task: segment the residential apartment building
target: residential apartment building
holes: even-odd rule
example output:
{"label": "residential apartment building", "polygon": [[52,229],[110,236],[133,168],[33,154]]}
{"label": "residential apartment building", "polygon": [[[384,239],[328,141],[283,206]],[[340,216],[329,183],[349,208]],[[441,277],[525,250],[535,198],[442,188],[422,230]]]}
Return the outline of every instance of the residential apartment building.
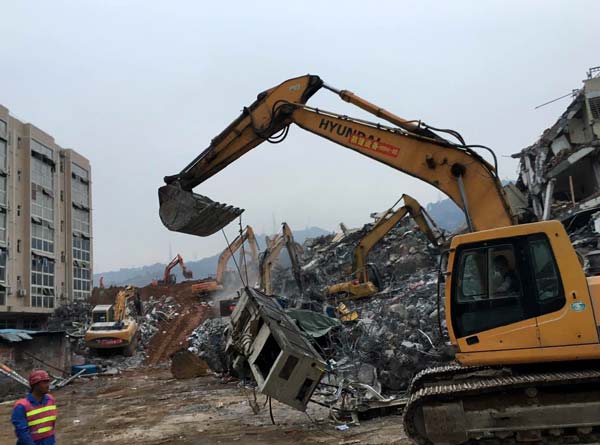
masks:
{"label": "residential apartment building", "polygon": [[34,329],[43,327],[48,316],[59,306],[90,295],[92,287],[92,254],[91,166],[87,159],[72,149],[65,149],[56,144],[53,137],[31,124],[22,122],[10,115],[8,109],[0,105],[0,328],[17,328]]}

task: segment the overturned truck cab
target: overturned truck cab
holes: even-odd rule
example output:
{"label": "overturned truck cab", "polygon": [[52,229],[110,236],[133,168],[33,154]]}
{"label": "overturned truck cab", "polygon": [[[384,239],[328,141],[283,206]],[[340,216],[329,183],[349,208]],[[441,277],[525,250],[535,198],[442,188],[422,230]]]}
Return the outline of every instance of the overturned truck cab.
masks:
{"label": "overturned truck cab", "polygon": [[255,289],[247,287],[240,291],[241,295],[239,302],[233,312],[228,326],[226,351],[230,358],[233,368],[241,374],[251,374],[257,383],[260,392],[278,401],[301,411],[305,411],[307,404],[325,372],[325,362],[301,332],[294,322],[284,311],[274,298],[268,296]]}

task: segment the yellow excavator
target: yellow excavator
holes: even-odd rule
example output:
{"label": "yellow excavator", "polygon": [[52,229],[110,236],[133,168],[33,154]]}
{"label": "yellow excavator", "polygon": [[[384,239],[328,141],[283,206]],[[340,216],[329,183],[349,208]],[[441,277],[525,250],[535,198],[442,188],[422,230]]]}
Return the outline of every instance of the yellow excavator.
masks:
{"label": "yellow excavator", "polygon": [[133,298],[135,291],[131,286],[124,290],[120,290],[117,294],[114,305],[96,305],[92,311],[92,323],[86,332],[84,339],[88,347],[92,350],[103,349],[101,350],[111,349],[122,350],[125,355],[130,356],[134,353],[137,345],[138,335],[138,325],[134,318],[130,316],[127,303],[129,298]]}
{"label": "yellow excavator", "polygon": [[[498,177],[495,154],[493,164],[485,160],[476,150],[487,147],[467,144],[457,131],[435,128],[418,120],[407,121],[347,91],[326,85],[318,76],[306,75],[285,82],[260,94],[203,152],[178,174],[165,177],[166,184],[159,189],[160,217],[169,230],[204,236],[214,233],[244,211],[194,193],[193,189],[263,142],[281,142],[292,124],[426,182],[448,195],[464,212],[470,233],[455,236],[451,241],[446,269],[439,272],[444,280],[446,317],[449,339],[455,350],[456,364],[424,370],[411,381],[403,417],[405,431],[415,442],[455,444],[491,441],[554,443],[571,438],[590,443],[600,427],[600,277],[586,277],[565,228],[556,220],[519,225],[511,210]],[[308,99],[321,89],[330,90],[342,99],[390,123],[373,122],[307,106]]]}
{"label": "yellow excavator", "polygon": [[[376,244],[380,241],[407,215],[411,216],[419,228],[427,237],[430,243],[437,247],[444,242],[444,235],[432,219],[416,200],[408,195],[404,194],[397,203],[381,215],[376,222],[360,240],[354,250],[352,269],[357,276],[354,280],[336,284],[329,286],[326,290],[327,296],[340,296],[344,299],[358,299],[368,297],[380,291],[381,285],[380,273],[375,265],[367,262],[368,254]],[[404,205],[394,210],[399,201],[404,200]]]}
{"label": "yellow excavator", "polygon": [[[249,247],[250,264],[250,268],[255,267],[258,263],[258,244],[253,230],[251,226],[247,225],[239,236],[238,235],[230,245],[226,247],[220,255],[218,261],[216,280],[209,280],[198,283],[192,285],[192,291],[196,293],[210,293],[223,289],[223,280],[227,267],[228,262],[243,245],[247,242]],[[243,250],[240,259],[240,268],[245,264],[245,255],[247,251]]]}
{"label": "yellow excavator", "polygon": [[268,295],[272,295],[272,290],[271,273],[273,265],[278,261],[281,251],[285,247],[290,258],[292,273],[301,294],[303,291],[303,284],[299,256],[302,252],[302,247],[294,241],[293,234],[288,224],[284,222],[282,225],[282,233],[275,235],[272,239],[267,238],[267,245],[266,249],[261,255],[259,264],[260,282],[260,289]]}

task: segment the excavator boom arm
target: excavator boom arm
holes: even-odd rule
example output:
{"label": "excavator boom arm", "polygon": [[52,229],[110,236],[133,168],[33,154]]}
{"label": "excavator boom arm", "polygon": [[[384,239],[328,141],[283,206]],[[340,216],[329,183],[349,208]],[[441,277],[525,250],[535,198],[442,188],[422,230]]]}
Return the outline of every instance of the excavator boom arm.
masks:
{"label": "excavator boom arm", "polygon": [[327,87],[343,99],[393,123],[394,128],[308,107],[305,102],[324,85],[318,76],[305,75],[285,82],[260,94],[255,102],[244,110],[240,116],[212,141],[208,148],[177,175],[165,177],[166,185],[159,189],[160,215],[165,226],[171,230],[202,236],[213,234],[237,217],[243,210],[213,201],[205,196],[191,193],[193,188],[211,177],[243,155],[266,140],[277,142],[286,136],[289,125],[293,123],[306,130],[429,183],[445,193],[464,211],[472,230],[481,230],[514,224],[514,220],[494,168],[470,148],[451,143],[366,101],[351,93]]}
{"label": "excavator boom arm", "polygon": [[219,257],[217,271],[217,275],[216,279],[218,284],[222,284],[223,275],[229,260],[241,247],[247,240],[249,245],[251,258],[255,261],[258,257],[257,244],[253,229],[247,225],[241,235],[238,235],[231,245],[226,247]]}
{"label": "excavator boom arm", "polygon": [[359,278],[359,282],[368,282],[367,258],[368,254],[375,245],[408,213],[408,209],[404,206],[393,212],[389,209],[369,232],[359,241],[354,251],[354,260],[353,269]]}
{"label": "excavator boom arm", "polygon": [[178,255],[165,267],[163,280],[166,285],[169,281],[170,273],[173,268],[179,264],[182,270],[182,273],[185,278],[192,278],[193,275],[191,271],[186,268],[183,259],[180,254],[176,254]]}
{"label": "excavator boom arm", "polygon": [[429,218],[434,229],[430,224],[426,218],[426,212],[416,200],[408,195],[404,194],[400,199],[404,201],[403,206],[393,211],[393,207],[387,210],[371,229],[359,242],[354,250],[353,265],[353,270],[357,272],[357,277],[362,284],[369,281],[367,266],[367,256],[372,249],[401,220],[408,214],[412,217],[422,231],[433,245],[437,246],[443,235],[436,236],[433,229],[438,230],[433,221]]}
{"label": "excavator boom arm", "polygon": [[300,291],[303,292],[303,283],[298,255],[298,250],[302,248],[294,241],[292,231],[286,223],[282,223],[282,233],[278,235],[269,242],[260,262],[259,268],[260,272],[260,287],[268,294],[272,294],[271,279],[271,272],[273,264],[277,261],[283,247],[287,248],[292,266],[292,273]]}

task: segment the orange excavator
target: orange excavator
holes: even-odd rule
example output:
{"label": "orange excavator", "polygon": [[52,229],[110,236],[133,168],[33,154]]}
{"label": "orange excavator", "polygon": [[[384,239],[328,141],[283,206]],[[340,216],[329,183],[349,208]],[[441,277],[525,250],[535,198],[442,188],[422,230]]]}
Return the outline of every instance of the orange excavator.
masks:
{"label": "orange excavator", "polygon": [[189,279],[193,277],[192,271],[187,269],[185,266],[183,259],[180,254],[177,254],[165,268],[162,280],[156,280],[151,283],[155,286],[160,285],[171,285],[176,284],[176,275],[171,273],[172,269],[178,265],[180,265],[184,278]]}
{"label": "orange excavator", "polygon": [[[600,277],[586,277],[565,228],[558,220],[519,224],[512,212],[497,174],[497,162],[489,163],[476,151],[487,147],[466,143],[457,131],[436,128],[417,120],[405,120],[345,90],[339,90],[326,84],[317,76],[305,75],[285,82],[260,94],[228,127],[211,141],[210,146],[179,173],[165,178],[166,184],[159,189],[160,215],[165,226],[171,230],[203,236],[213,233],[237,217],[243,210],[194,193],[193,189],[263,142],[281,142],[292,124],[430,184],[449,196],[464,212],[470,233],[455,236],[451,241],[445,270],[439,270],[445,289],[445,311],[449,339],[455,350],[456,364],[424,370],[414,377],[409,388],[403,418],[405,433],[419,444],[442,443],[446,444],[519,442],[554,443],[571,438],[588,443],[598,442],[596,435],[600,428]],[[305,105],[312,95],[323,89],[387,122],[373,122]]]}
{"label": "orange excavator", "polygon": [[247,225],[240,235],[228,246],[227,246],[219,256],[217,269],[216,280],[209,280],[198,283],[192,285],[192,291],[198,293],[208,293],[223,289],[223,278],[226,271],[228,262],[243,245],[248,242],[249,251],[243,250],[240,256],[240,267],[246,264],[245,254],[248,253],[250,257],[249,265],[251,269],[258,264],[258,244],[253,230],[251,226]]}
{"label": "orange excavator", "polygon": [[[380,273],[375,265],[367,262],[368,255],[375,245],[380,241],[407,215],[411,216],[419,228],[427,237],[431,244],[438,247],[440,242],[444,242],[444,235],[427,213],[414,198],[404,194],[398,201],[403,200],[405,205],[394,210],[397,203],[381,215],[373,226],[360,240],[354,250],[352,269],[357,276],[354,280],[336,284],[329,286],[326,290],[327,296],[336,296],[336,300],[345,299],[357,299],[371,296],[379,291],[381,287]],[[346,226],[342,226],[343,231]]]}

